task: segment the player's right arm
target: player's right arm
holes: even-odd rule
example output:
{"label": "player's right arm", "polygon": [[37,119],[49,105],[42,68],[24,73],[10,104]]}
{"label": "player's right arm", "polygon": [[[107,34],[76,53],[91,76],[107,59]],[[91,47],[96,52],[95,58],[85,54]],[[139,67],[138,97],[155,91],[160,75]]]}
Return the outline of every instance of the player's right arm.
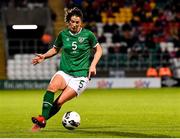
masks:
{"label": "player's right arm", "polygon": [[51,57],[55,55],[59,52],[60,48],[56,47],[53,47],[46,52],[47,53],[41,54],[36,54],[36,55],[32,60],[32,64],[35,65],[42,62],[46,59]]}
{"label": "player's right arm", "polygon": [[51,57],[57,54],[63,45],[62,36],[62,32],[60,32],[54,43],[53,47],[46,52],[47,53],[41,54],[36,54],[35,58],[32,59],[32,64],[35,65],[42,62],[46,59]]}

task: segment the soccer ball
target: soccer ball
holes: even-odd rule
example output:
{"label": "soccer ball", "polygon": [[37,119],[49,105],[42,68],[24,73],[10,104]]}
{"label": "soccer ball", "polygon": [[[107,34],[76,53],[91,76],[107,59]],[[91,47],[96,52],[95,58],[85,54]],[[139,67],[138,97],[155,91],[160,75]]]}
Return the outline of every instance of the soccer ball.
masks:
{"label": "soccer ball", "polygon": [[62,122],[63,125],[66,129],[73,130],[79,126],[80,124],[80,120],[81,120],[80,116],[77,112],[73,111],[68,111],[70,112],[67,112],[63,115]]}

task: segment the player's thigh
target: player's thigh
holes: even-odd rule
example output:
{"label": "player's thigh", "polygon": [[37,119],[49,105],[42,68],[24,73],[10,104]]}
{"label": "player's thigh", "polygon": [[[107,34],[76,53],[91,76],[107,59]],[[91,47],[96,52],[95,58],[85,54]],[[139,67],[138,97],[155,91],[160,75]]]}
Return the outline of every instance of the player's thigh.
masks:
{"label": "player's thigh", "polygon": [[74,89],[70,88],[72,87],[67,86],[63,91],[61,95],[58,100],[58,104],[62,105],[69,100],[70,100],[75,97],[77,96],[77,94]]}
{"label": "player's thigh", "polygon": [[86,89],[89,83],[89,79],[86,77],[79,77],[77,78],[73,78],[69,81],[68,86],[69,86],[74,89],[78,96]]}
{"label": "player's thigh", "polygon": [[63,90],[66,86],[66,82],[64,78],[60,75],[59,74],[55,74],[55,77],[54,75],[50,82],[47,89],[50,91],[51,91],[55,92],[59,90]]}

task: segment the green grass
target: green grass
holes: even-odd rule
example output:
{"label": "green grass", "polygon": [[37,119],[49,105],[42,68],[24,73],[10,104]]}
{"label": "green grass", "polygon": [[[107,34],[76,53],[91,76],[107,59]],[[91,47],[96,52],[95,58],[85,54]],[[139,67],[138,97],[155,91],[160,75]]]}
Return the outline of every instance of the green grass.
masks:
{"label": "green grass", "polygon": [[[18,91],[10,90],[0,90],[0,137],[3,138],[81,138],[97,138],[132,138],[136,137],[141,138],[164,137],[162,138],[175,137],[180,137],[180,88],[163,88],[161,89],[97,89],[87,90],[79,97],[70,101],[64,105],[59,113],[49,120],[45,129],[37,133],[33,133],[30,131],[32,124],[30,120],[32,116],[36,116],[41,113],[42,98],[44,93],[44,90],[22,90]],[[61,124],[61,119],[64,113],[70,110],[77,111],[81,116],[81,124],[79,128],[73,131],[70,131],[64,128]]]}

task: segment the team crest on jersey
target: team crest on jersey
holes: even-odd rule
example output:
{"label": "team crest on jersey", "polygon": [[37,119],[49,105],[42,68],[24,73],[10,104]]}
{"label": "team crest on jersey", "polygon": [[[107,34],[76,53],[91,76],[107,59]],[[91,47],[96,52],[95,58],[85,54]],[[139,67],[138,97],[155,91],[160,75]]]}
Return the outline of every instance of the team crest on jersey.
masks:
{"label": "team crest on jersey", "polygon": [[78,40],[81,44],[83,42],[85,38],[81,37],[78,37]]}

